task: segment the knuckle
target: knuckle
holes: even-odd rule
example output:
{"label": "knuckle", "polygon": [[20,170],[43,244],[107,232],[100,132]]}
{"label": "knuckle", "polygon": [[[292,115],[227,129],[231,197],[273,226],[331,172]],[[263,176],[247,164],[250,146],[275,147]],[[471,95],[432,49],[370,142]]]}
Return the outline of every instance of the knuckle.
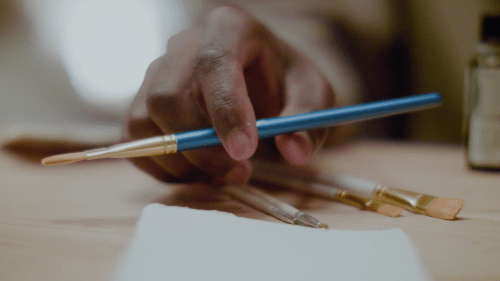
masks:
{"label": "knuckle", "polygon": [[182,31],[170,37],[167,42],[167,51],[170,51],[178,48],[183,46],[189,33],[189,31]]}
{"label": "knuckle", "polygon": [[130,120],[130,122],[137,122],[135,121],[143,122],[149,118],[147,112],[145,108],[141,107],[132,107],[129,112],[128,115],[128,120]]}
{"label": "knuckle", "polygon": [[165,108],[169,108],[176,105],[177,101],[181,96],[181,91],[177,87],[173,86],[164,86],[162,87],[154,88],[149,91],[146,101],[146,106],[149,113],[161,113]]}
{"label": "knuckle", "polygon": [[176,47],[176,43],[179,41],[180,37],[180,33],[178,33],[174,35],[169,38],[167,42],[167,50],[171,50],[175,45]]}
{"label": "knuckle", "polygon": [[158,70],[164,58],[164,56],[161,56],[157,58],[152,62],[150,63],[146,71],[146,75],[149,75],[157,71]]}
{"label": "knuckle", "polygon": [[203,73],[210,73],[219,68],[225,64],[227,60],[227,52],[222,47],[214,45],[203,46],[197,53],[196,56],[196,70]]}

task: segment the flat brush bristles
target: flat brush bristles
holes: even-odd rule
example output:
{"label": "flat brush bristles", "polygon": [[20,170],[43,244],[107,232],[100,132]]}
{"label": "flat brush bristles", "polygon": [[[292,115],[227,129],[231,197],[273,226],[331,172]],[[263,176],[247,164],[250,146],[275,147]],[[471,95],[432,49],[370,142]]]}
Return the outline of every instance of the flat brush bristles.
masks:
{"label": "flat brush bristles", "polygon": [[455,219],[457,214],[462,208],[464,204],[464,201],[459,199],[443,198],[435,198],[428,206],[426,209],[425,214],[428,216],[434,217],[442,219],[451,220]]}
{"label": "flat brush bristles", "polygon": [[86,160],[87,156],[85,152],[75,152],[77,153],[72,153],[57,155],[45,158],[42,160],[42,164],[47,166],[54,165],[68,164],[84,160]]}
{"label": "flat brush bristles", "polygon": [[405,210],[399,207],[383,203],[385,204],[381,204],[377,209],[376,212],[383,215],[391,217],[398,217]]}
{"label": "flat brush bristles", "polygon": [[373,194],[375,199],[387,203],[412,211],[419,214],[425,214],[425,215],[437,218],[450,220],[454,219],[463,206],[465,201],[459,199],[443,198],[437,197],[430,195],[418,193],[396,188],[391,187],[377,186],[377,187]]}

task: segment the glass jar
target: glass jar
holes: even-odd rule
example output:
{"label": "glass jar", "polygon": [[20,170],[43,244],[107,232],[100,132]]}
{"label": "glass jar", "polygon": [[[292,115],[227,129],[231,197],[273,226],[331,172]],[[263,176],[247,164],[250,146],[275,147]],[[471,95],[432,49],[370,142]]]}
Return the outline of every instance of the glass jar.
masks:
{"label": "glass jar", "polygon": [[475,57],[472,59],[466,74],[464,113],[464,134],[466,146],[467,163],[472,168],[500,169],[500,16],[489,16],[483,18],[483,30],[481,43],[478,44]]}

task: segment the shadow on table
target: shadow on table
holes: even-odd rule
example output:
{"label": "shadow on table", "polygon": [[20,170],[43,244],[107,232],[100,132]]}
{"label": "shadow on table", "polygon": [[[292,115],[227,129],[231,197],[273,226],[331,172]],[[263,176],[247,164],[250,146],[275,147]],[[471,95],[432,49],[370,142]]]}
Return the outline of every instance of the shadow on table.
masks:
{"label": "shadow on table", "polygon": [[[268,217],[268,215],[254,209],[242,203],[231,198],[223,193],[220,187],[197,184],[191,185],[179,185],[174,187],[172,192],[155,202],[169,206],[178,206],[204,210],[216,210],[235,214],[235,215],[244,217],[261,218]],[[312,211],[326,208],[332,202],[325,200],[305,195],[300,194],[296,192],[282,189],[275,186],[267,185],[259,185],[255,184],[255,186],[262,187],[266,192],[295,207],[304,211]]]}

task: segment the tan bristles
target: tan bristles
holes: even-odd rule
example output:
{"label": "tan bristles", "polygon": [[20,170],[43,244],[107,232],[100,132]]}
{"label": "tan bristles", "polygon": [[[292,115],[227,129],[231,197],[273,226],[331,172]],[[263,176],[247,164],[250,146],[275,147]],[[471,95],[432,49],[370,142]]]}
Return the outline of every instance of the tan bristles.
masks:
{"label": "tan bristles", "polygon": [[328,229],[328,225],[324,223],[320,223],[319,225],[319,229],[320,228]]}
{"label": "tan bristles", "polygon": [[435,198],[429,205],[426,209],[425,214],[432,217],[449,220],[453,220],[464,205],[464,201],[459,199],[443,198]]}
{"label": "tan bristles", "polygon": [[87,157],[85,152],[75,152],[77,153],[72,153],[64,154],[48,157],[43,159],[42,162],[43,165],[54,165],[67,164],[79,161],[86,160]]}
{"label": "tan bristles", "polygon": [[377,208],[376,212],[380,214],[392,217],[398,217],[404,210],[404,209],[399,207],[388,204],[382,204]]}

